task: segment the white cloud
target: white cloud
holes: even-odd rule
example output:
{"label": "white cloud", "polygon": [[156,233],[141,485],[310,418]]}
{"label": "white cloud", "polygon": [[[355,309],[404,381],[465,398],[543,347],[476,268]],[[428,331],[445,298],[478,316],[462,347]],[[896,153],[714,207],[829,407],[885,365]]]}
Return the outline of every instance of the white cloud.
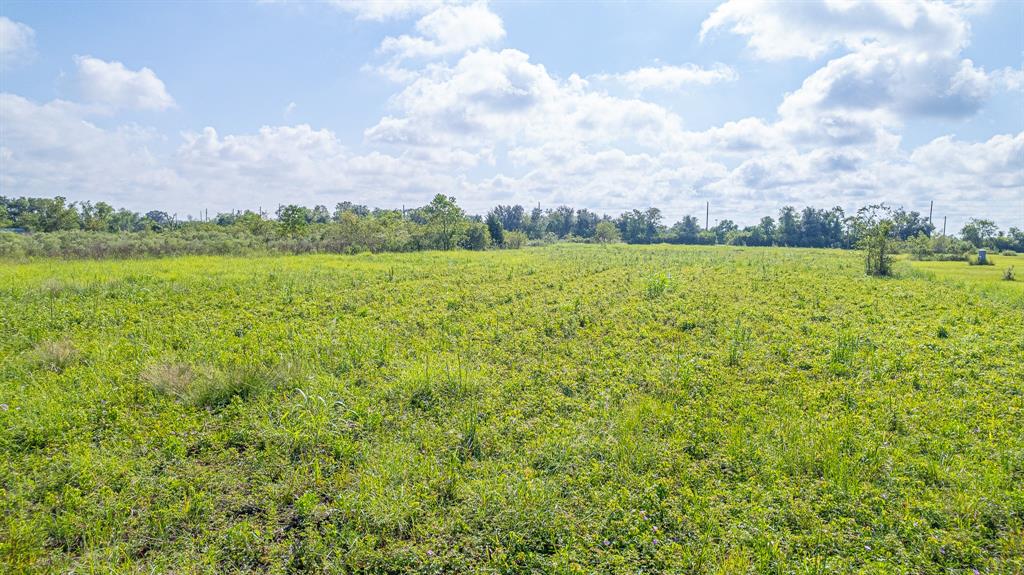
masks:
{"label": "white cloud", "polygon": [[385,38],[380,47],[381,52],[393,54],[398,60],[412,58],[431,58],[464,52],[469,49],[490,44],[503,38],[505,34],[502,20],[481,1],[468,5],[443,5],[421,18],[415,27],[420,36],[405,35]]}
{"label": "white cloud", "polygon": [[22,23],[14,21],[6,17],[0,16],[0,69],[6,69],[19,65],[32,57],[34,53],[34,41],[35,33],[32,28]]}
{"label": "white cloud", "polygon": [[[419,17],[413,35],[385,39],[382,49],[392,60],[381,70],[403,84],[390,101],[387,114],[366,131],[361,145],[348,148],[334,132],[304,124],[266,127],[242,133],[222,133],[211,127],[182,134],[179,141],[166,142],[156,133],[129,125],[107,130],[87,121],[94,108],[63,101],[38,104],[17,96],[4,95],[4,190],[47,196],[56,188],[74,199],[105,199],[136,208],[157,207],[177,211],[272,207],[279,203],[328,204],[347,198],[380,206],[421,205],[437,192],[453,194],[471,211],[481,212],[497,202],[568,204],[614,213],[649,206],[662,207],[670,219],[696,210],[708,199],[719,216],[734,219],[774,212],[782,204],[853,207],[883,201],[908,204],[936,198],[952,218],[1009,213],[1019,205],[1024,173],[1024,131],[974,143],[943,136],[913,151],[903,148],[899,131],[908,116],[966,117],[975,112],[994,89],[1020,89],[1022,72],[1010,68],[988,72],[959,55],[969,30],[961,15],[966,8],[912,4],[747,5],[729,2],[707,20],[704,33],[726,28],[749,36],[751,46],[760,57],[831,57],[795,91],[782,97],[775,118],[744,118],[700,131],[684,130],[685,115],[640,97],[648,90],[669,90],[736,79],[735,71],[725,65],[703,68],[693,65],[646,67],[616,75],[559,77],[521,51],[488,47],[505,36],[501,20],[482,4],[374,3],[342,6],[364,19]],[[87,99],[107,107],[160,109],[174,103],[155,74],[97,60],[102,89]],[[610,96],[600,82],[621,82],[633,97]]]}
{"label": "white cloud", "polygon": [[445,4],[446,0],[330,0],[330,3],[345,11],[354,14],[358,20],[384,21],[394,19],[400,19],[425,13],[435,9]]}
{"label": "white cloud", "polygon": [[386,117],[365,133],[370,142],[403,145],[436,145],[440,143],[473,148],[492,145],[492,141],[508,141],[514,143],[571,140],[583,142],[611,142],[625,137],[641,145],[653,146],[668,142],[680,129],[681,121],[677,116],[661,106],[640,100],[615,98],[589,89],[586,81],[575,75],[566,80],[560,80],[550,75],[543,65],[532,63],[524,52],[507,49],[499,52],[483,49],[465,54],[454,66],[438,65],[428,67],[392,100],[392,106],[402,115]]}
{"label": "white cloud", "polygon": [[40,105],[17,95],[2,93],[0,97],[0,107],[3,111],[4,141],[4,168],[0,177],[3,187],[20,195],[51,196],[57,194],[80,199],[104,199],[125,204],[137,204],[142,199],[152,204],[163,204],[181,189],[182,183],[174,172],[151,151],[151,146],[159,143],[160,137],[152,131],[130,126],[109,130],[101,128],[84,119],[82,106],[59,100]]}
{"label": "white cloud", "polygon": [[164,84],[151,69],[145,67],[137,71],[130,70],[118,61],[109,62],[89,56],[75,56],[80,89],[86,101],[102,106],[118,109],[164,110],[175,106],[175,102],[166,89]]}
{"label": "white cloud", "polygon": [[717,64],[710,68],[703,68],[694,64],[687,64],[682,66],[675,66],[645,67],[618,74],[602,74],[597,76],[597,80],[618,82],[635,92],[641,92],[652,89],[667,90],[677,90],[691,84],[704,85],[709,85],[714,83],[736,81],[739,75],[729,66],[722,64]]}
{"label": "white cloud", "polygon": [[748,37],[748,45],[756,57],[771,60],[797,57],[816,58],[837,47],[855,50],[872,43],[947,54],[957,53],[968,43],[969,26],[960,10],[949,4],[919,0],[904,2],[874,1],[758,2],[746,0],[729,0],[718,7],[702,24],[700,38],[705,41],[711,32],[723,29]]}
{"label": "white cloud", "polygon": [[1009,134],[997,135],[984,142],[975,143],[958,141],[952,136],[942,136],[914,150],[910,158],[911,162],[921,168],[921,174],[941,174],[945,177],[956,177],[967,176],[977,183],[984,183],[990,188],[1003,188],[1012,189],[1015,193],[1024,195],[1024,131],[1015,135]]}

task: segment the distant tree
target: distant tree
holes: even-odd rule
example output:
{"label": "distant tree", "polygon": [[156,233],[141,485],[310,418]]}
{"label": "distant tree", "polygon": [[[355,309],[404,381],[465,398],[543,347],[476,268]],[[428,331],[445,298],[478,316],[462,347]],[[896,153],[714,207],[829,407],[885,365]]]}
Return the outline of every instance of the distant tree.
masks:
{"label": "distant tree", "polygon": [[596,227],[601,220],[599,215],[586,209],[579,209],[576,214],[575,224],[572,231],[573,235],[583,238],[592,238],[596,231]]}
{"label": "distant tree", "polygon": [[930,237],[934,229],[934,225],[916,211],[907,212],[902,208],[898,208],[892,212],[891,217],[893,224],[893,232],[896,238],[900,240],[906,240],[919,235]]}
{"label": "distant tree", "polygon": [[455,202],[455,198],[441,194],[437,194],[429,205],[423,208],[430,231],[436,242],[437,247],[444,250],[450,250],[456,246],[458,237],[465,227],[464,212]]}
{"label": "distant tree", "polygon": [[359,217],[364,217],[370,215],[370,210],[364,205],[353,204],[351,201],[345,201],[336,204],[333,216],[334,221],[340,221],[343,213],[351,213]]}
{"label": "distant tree", "polygon": [[281,206],[277,209],[276,214],[277,219],[283,233],[295,237],[307,226],[311,219],[311,213],[308,208],[301,206],[291,204],[289,205]]}
{"label": "distant tree", "polygon": [[[0,228],[12,227],[13,221],[10,217],[9,211],[7,206],[4,202],[0,202]],[[0,198],[1,201],[5,198]]]}
{"label": "distant tree", "polygon": [[74,205],[67,205],[65,197],[57,196],[51,200],[45,198],[41,203],[41,208],[38,215],[37,223],[39,231],[49,232],[67,230],[79,229],[79,215]]}
{"label": "distant tree", "polygon": [[504,230],[500,220],[493,210],[487,214],[485,222],[492,240],[495,245],[502,245],[504,242]]}
{"label": "distant tree", "polygon": [[621,215],[617,223],[622,239],[628,243],[654,243],[662,233],[660,223],[662,218],[660,210],[652,207],[644,211],[634,209]]}
{"label": "distant tree", "polygon": [[715,234],[716,242],[722,244],[727,243],[728,236],[739,229],[737,225],[732,220],[724,219],[719,222],[712,230]]}
{"label": "distant tree", "polygon": [[321,224],[325,224],[331,221],[331,215],[326,206],[320,205],[316,205],[311,212],[311,223]]}
{"label": "distant tree", "polygon": [[990,245],[998,230],[998,228],[993,221],[985,219],[978,219],[972,218],[962,228],[960,234],[961,238],[979,248]]}
{"label": "distant tree", "polygon": [[491,245],[492,239],[487,225],[480,222],[472,222],[467,225],[460,243],[463,248],[473,250],[485,250]]}
{"label": "distant tree", "polygon": [[562,205],[547,213],[547,231],[554,233],[558,238],[563,238],[572,233],[576,223],[575,210],[571,207]]}
{"label": "distant tree", "polygon": [[621,240],[619,230],[613,222],[607,220],[598,222],[595,227],[595,232],[593,238],[600,243],[604,244],[617,242]]}
{"label": "distant tree", "polygon": [[146,213],[144,217],[160,228],[169,227],[172,222],[170,215],[162,211],[153,210]]}
{"label": "distant tree", "polygon": [[110,227],[110,220],[115,210],[108,204],[104,202],[98,202],[94,205],[87,201],[79,204],[79,208],[81,221],[81,228],[85,230],[94,231],[108,231]]}
{"label": "distant tree", "polygon": [[777,240],[780,245],[789,246],[795,246],[800,245],[801,233],[801,226],[799,216],[796,211],[792,206],[786,206],[780,210],[780,212],[777,229]]}
{"label": "distant tree", "polygon": [[498,218],[504,231],[521,231],[525,228],[526,218],[525,209],[520,205],[511,206],[497,205],[491,212]]}
{"label": "distant tree", "polygon": [[685,244],[694,244],[698,243],[701,230],[699,221],[695,216],[687,215],[671,227],[667,234],[669,242]]}
{"label": "distant tree", "polygon": [[545,212],[539,207],[532,209],[528,220],[524,223],[524,230],[530,239],[540,239],[544,237],[547,231],[547,218]]}

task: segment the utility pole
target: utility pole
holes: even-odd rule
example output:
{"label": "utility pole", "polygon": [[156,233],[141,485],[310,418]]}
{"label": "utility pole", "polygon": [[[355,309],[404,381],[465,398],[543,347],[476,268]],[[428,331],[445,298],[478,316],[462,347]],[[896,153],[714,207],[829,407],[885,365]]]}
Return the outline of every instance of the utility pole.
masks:
{"label": "utility pole", "polygon": [[928,220],[930,224],[932,223],[932,219],[934,200],[930,201],[929,216],[929,220]]}
{"label": "utility pole", "polygon": [[705,227],[705,231],[709,231],[709,202],[710,201],[706,202],[706,214]]}
{"label": "utility pole", "polygon": [[945,236],[946,234],[946,226],[947,216],[944,216],[943,218],[943,222],[942,235]]}

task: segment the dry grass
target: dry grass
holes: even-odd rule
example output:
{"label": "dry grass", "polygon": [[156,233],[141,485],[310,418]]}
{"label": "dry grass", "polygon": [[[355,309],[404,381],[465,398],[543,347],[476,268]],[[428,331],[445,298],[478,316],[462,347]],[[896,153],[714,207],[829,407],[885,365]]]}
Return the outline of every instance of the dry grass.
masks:
{"label": "dry grass", "polygon": [[79,353],[75,346],[67,339],[40,342],[33,350],[33,354],[39,365],[56,372],[61,372],[76,361],[79,357]]}
{"label": "dry grass", "polygon": [[189,364],[170,362],[161,362],[146,367],[139,376],[141,380],[159,392],[181,398],[186,396],[196,378],[195,372]]}

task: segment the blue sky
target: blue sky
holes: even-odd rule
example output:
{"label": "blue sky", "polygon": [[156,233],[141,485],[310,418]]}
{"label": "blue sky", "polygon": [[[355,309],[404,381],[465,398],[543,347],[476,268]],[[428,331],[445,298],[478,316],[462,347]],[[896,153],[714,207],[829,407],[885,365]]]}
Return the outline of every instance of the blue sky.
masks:
{"label": "blue sky", "polygon": [[1005,227],[1024,225],[1024,3],[746,3],[740,2],[634,3],[442,3],[423,0],[388,2],[59,3],[6,1],[0,7],[0,195],[64,195],[73,200],[102,200],[136,209],[160,208],[180,214],[263,207],[292,202],[329,205],[345,200],[385,207],[424,204],[437,192],[455,195],[468,210],[480,213],[496,203],[567,204],[609,212],[658,205],[671,221],[711,203],[714,217],[748,223],[787,204],[852,208],[881,201],[926,212],[930,200],[955,230],[967,217],[988,217]]}

